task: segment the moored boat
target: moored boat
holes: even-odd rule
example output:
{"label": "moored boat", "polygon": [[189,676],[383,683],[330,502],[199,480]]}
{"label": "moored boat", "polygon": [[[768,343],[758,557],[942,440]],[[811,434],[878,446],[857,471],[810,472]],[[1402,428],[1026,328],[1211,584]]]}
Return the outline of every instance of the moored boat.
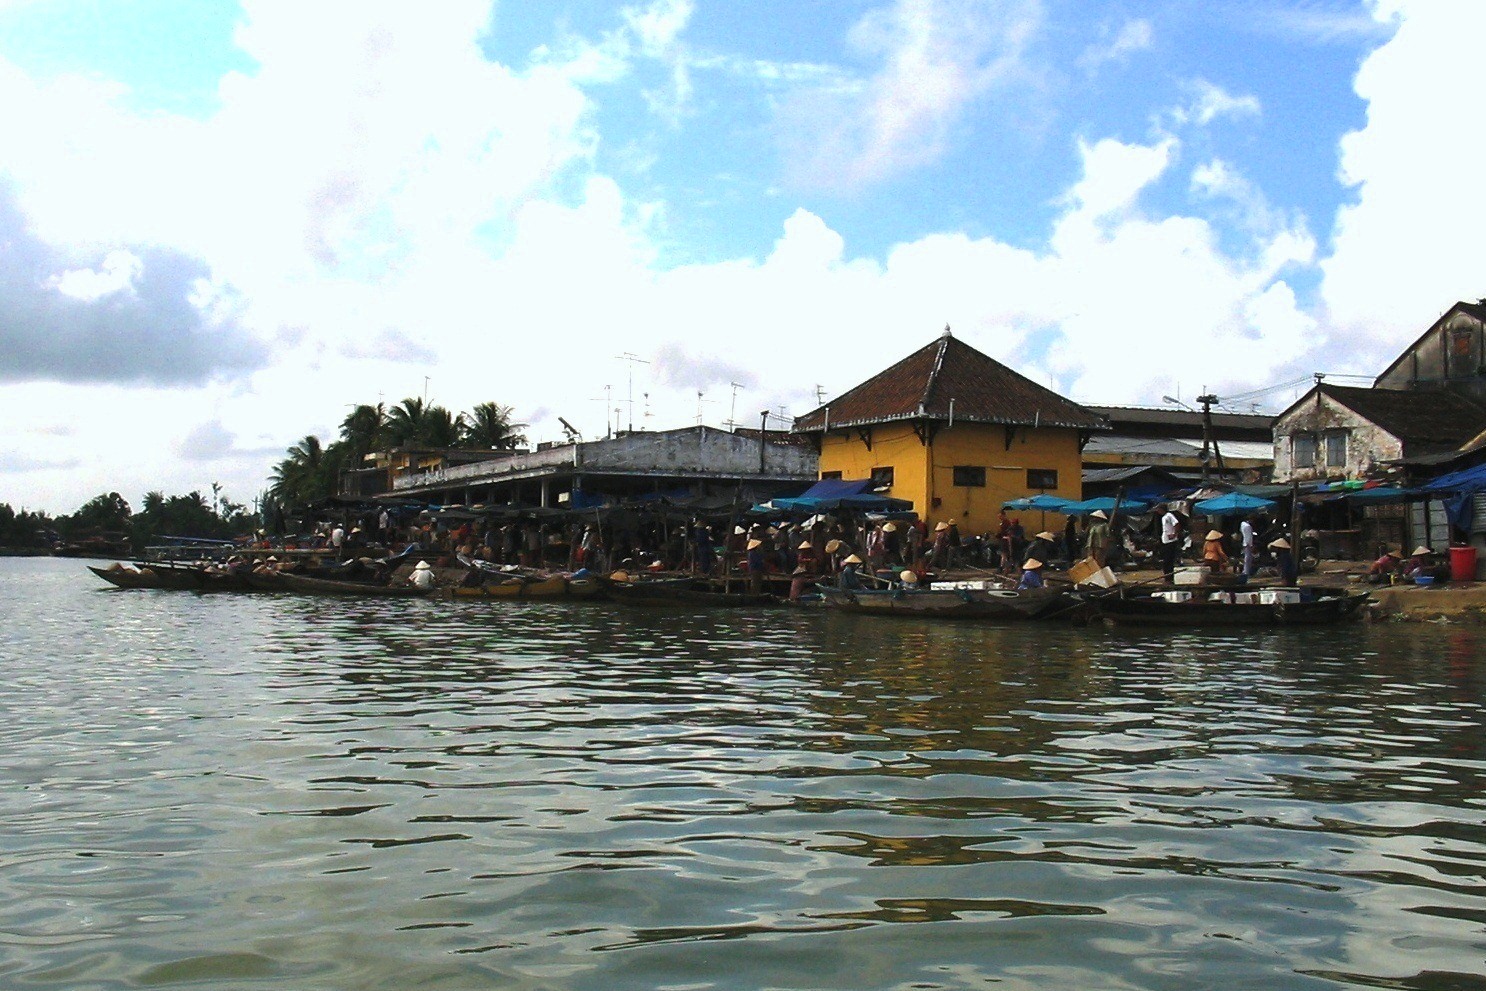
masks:
{"label": "moored boat", "polygon": [[1085,605],[1093,618],[1120,625],[1155,625],[1185,627],[1278,626],[1322,625],[1357,619],[1370,594],[1326,589],[1273,589],[1250,592],[1208,592],[1186,598],[1189,593],[1165,591],[1143,592],[1136,594],[1101,593],[1085,596]]}
{"label": "moored boat", "polygon": [[433,586],[422,587],[411,584],[379,584],[332,580],[298,575],[291,573],[280,573],[277,577],[286,591],[310,594],[372,597],[415,597],[427,595],[435,590]]}
{"label": "moored boat", "polygon": [[780,600],[775,596],[768,594],[737,593],[713,590],[700,586],[689,576],[657,578],[648,576],[629,580],[618,580],[611,576],[595,578],[608,598],[621,604],[635,606],[675,606],[680,605],[731,608],[777,605]]}
{"label": "moored boat", "polygon": [[1067,593],[1053,589],[993,589],[989,588],[921,589],[902,588],[846,590],[824,585],[819,587],[823,603],[827,608],[849,613],[947,619],[1010,621],[1033,619],[1068,607],[1074,602]]}

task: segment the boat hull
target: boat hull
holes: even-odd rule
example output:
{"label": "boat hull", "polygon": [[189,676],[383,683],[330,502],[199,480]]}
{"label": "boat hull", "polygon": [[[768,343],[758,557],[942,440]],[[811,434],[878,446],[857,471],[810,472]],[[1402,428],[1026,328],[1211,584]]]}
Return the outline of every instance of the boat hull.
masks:
{"label": "boat hull", "polygon": [[1093,617],[1115,625],[1142,625],[1196,628],[1301,626],[1333,624],[1357,619],[1369,597],[1366,592],[1321,596],[1309,601],[1266,604],[1235,604],[1200,602],[1171,602],[1149,596],[1090,598],[1087,604]]}
{"label": "boat hull", "polygon": [[1049,589],[1005,590],[950,589],[895,589],[845,590],[821,586],[823,604],[828,608],[855,614],[944,619],[991,621],[1016,621],[1034,619],[1068,607],[1074,603],[1064,592]]}

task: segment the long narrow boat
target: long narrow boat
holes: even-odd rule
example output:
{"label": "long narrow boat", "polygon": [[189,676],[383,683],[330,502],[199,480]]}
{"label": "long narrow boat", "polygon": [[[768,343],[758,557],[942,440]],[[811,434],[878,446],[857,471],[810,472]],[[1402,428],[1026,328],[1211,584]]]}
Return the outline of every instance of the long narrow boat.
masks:
{"label": "long narrow boat", "polygon": [[629,606],[663,607],[680,605],[731,608],[777,605],[780,600],[775,596],[767,594],[729,593],[698,588],[696,582],[689,576],[669,578],[643,578],[632,581],[622,581],[601,577],[594,579],[601,585],[606,596],[613,601]]}
{"label": "long narrow boat", "polygon": [[537,599],[589,598],[599,595],[601,591],[599,584],[591,578],[570,578],[563,575],[554,574],[541,577],[515,576],[497,580],[489,580],[477,585],[462,585],[448,588],[448,596],[458,598]]}
{"label": "long narrow boat", "polygon": [[115,564],[109,568],[87,567],[91,572],[116,587],[128,589],[159,589],[197,591],[208,591],[215,587],[208,584],[208,575],[199,567],[174,565],[142,565],[136,570]]}
{"label": "long narrow boat", "polygon": [[1209,599],[1172,602],[1158,594],[1149,592],[1129,595],[1103,594],[1088,596],[1085,601],[1092,617],[1117,625],[1152,625],[1185,627],[1293,626],[1330,624],[1356,619],[1370,596],[1367,592],[1356,593],[1339,590],[1305,590],[1297,601],[1238,603]]}
{"label": "long narrow boat", "polygon": [[342,581],[309,577],[283,572],[279,577],[282,584],[287,591],[310,594],[370,597],[415,597],[427,595],[434,591],[433,587],[421,587],[409,584],[378,584]]}
{"label": "long narrow boat", "polygon": [[1053,589],[877,589],[845,590],[828,586],[819,586],[823,604],[828,608],[850,613],[945,619],[1004,621],[1033,619],[1072,605],[1073,601],[1066,593]]}

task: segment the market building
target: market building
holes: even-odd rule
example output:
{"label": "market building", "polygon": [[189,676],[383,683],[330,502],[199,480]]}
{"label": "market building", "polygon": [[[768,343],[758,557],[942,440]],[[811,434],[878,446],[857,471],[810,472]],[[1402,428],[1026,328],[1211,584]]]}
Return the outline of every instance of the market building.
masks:
{"label": "market building", "polygon": [[820,478],[873,479],[876,492],[910,502],[920,517],[932,524],[942,521],[958,523],[962,530],[992,530],[1004,501],[1041,493],[1076,501],[1082,497],[1081,451],[1089,438],[1108,429],[1104,417],[1036,383],[958,339],[947,329],[938,339],[794,422],[794,433],[810,438],[818,451]]}

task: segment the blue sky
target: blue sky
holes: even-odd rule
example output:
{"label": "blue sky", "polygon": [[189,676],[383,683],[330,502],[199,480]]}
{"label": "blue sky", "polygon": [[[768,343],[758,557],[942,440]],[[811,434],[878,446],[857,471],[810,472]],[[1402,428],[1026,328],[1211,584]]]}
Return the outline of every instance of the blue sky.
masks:
{"label": "blue sky", "polygon": [[0,501],[65,512],[99,491],[204,488],[214,481],[250,501],[283,449],[310,431],[329,439],[349,404],[423,395],[459,411],[489,399],[513,405],[535,439],[558,439],[560,414],[592,436],[627,418],[631,370],[637,422],[655,430],[767,407],[799,415],[922,345],[943,328],[1081,402],[1147,404],[1203,387],[1283,408],[1309,373],[1372,374],[1455,300],[1482,296],[1476,140],[1460,123],[1480,119],[1484,92],[1472,69],[1486,5],[1419,0],[1238,0],[1222,4],[1069,0],[841,0],[749,5],[698,0],[346,3],[0,0],[0,404],[14,429],[0,443]]}

